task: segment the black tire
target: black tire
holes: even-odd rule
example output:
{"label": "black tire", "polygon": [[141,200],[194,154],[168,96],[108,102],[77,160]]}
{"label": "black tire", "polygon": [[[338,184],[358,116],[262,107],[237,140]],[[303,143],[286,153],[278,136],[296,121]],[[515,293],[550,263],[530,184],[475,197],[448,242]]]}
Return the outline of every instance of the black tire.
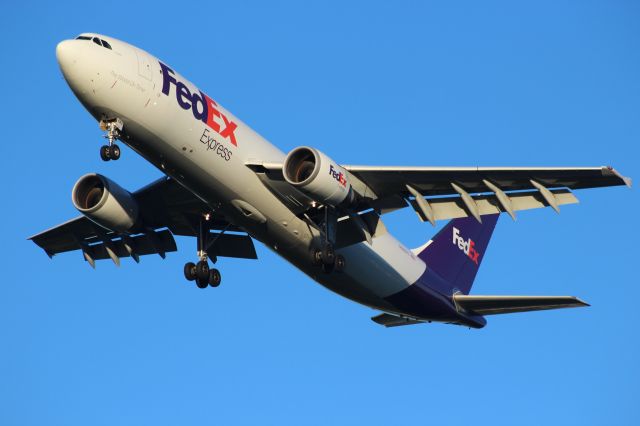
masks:
{"label": "black tire", "polygon": [[110,148],[110,158],[113,160],[117,160],[120,158],[121,152],[119,146],[115,144],[112,144]]}
{"label": "black tire", "polygon": [[218,269],[214,268],[211,268],[209,274],[209,285],[212,287],[217,287],[220,285],[221,281],[221,275]]}
{"label": "black tire", "polygon": [[189,262],[184,265],[184,275],[186,280],[190,281],[194,281],[196,278],[196,267],[195,263],[191,262]]}
{"label": "black tire", "polygon": [[334,271],[335,265],[333,264],[324,264],[323,262],[322,267],[322,269],[325,274],[329,274]]}
{"label": "black tire", "polygon": [[203,289],[208,287],[208,278],[203,280],[199,277],[197,278],[196,279],[196,283],[197,287]]}
{"label": "black tire", "polygon": [[312,260],[313,264],[319,266],[323,264],[322,259],[323,259],[321,250],[314,250],[312,253]]}
{"label": "black tire", "polygon": [[324,265],[329,265],[333,266],[335,263],[335,252],[333,247],[331,244],[327,244],[323,247],[322,254],[322,260]]}
{"label": "black tire", "polygon": [[338,272],[343,272],[346,266],[346,261],[343,255],[337,255],[336,257],[335,266],[335,270]]}
{"label": "black tire", "polygon": [[208,283],[210,269],[207,261],[205,260],[203,261],[199,261],[196,265],[196,276],[198,279]]}
{"label": "black tire", "polygon": [[110,151],[110,147],[107,145],[103,145],[100,149],[100,156],[103,161],[109,161],[111,158]]}

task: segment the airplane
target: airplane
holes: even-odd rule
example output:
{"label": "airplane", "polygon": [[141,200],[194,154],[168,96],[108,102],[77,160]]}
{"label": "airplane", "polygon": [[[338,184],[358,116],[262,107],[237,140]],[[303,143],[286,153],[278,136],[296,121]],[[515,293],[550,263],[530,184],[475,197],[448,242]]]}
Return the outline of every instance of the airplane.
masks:
{"label": "airplane", "polygon": [[[485,327],[489,315],[590,305],[575,296],[511,296],[471,295],[470,291],[500,214],[505,213],[515,220],[517,211],[549,207],[559,213],[560,206],[579,202],[571,190],[632,184],[612,167],[410,167],[342,165],[315,147],[299,146],[287,154],[279,150],[166,63],[135,46],[105,35],[86,33],[57,44],[56,55],[61,72],[74,95],[98,123],[108,141],[99,150],[103,161],[120,159],[119,140],[159,169],[163,177],[132,193],[110,179],[94,172],[81,176],[72,189],[72,203],[82,215],[29,238],[50,256],[77,249],[94,269],[96,260],[111,259],[117,266],[125,256],[139,262],[141,256],[177,251],[174,235],[195,237],[197,261],[184,264],[184,277],[200,288],[217,287],[221,281],[220,271],[212,266],[221,257],[257,259],[253,239],[258,240],[324,287],[351,300],[381,312],[371,320],[386,327],[435,322],[478,328]],[[423,223],[450,220],[429,242],[410,251],[390,234],[381,219],[384,214],[411,206]]]}

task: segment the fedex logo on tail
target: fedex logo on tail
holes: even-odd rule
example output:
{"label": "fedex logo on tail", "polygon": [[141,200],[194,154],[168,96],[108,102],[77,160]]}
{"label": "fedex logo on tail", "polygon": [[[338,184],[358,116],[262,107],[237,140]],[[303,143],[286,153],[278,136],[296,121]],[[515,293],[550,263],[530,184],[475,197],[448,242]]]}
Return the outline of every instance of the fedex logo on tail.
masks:
{"label": "fedex logo on tail", "polygon": [[470,238],[467,240],[460,236],[460,232],[458,228],[454,227],[452,232],[453,238],[452,243],[455,245],[477,265],[479,264],[478,258],[480,253],[475,249],[475,242]]}
{"label": "fedex logo on tail", "polygon": [[159,61],[163,76],[162,93],[168,96],[170,92],[171,85],[175,85],[175,93],[177,102],[181,108],[186,110],[191,109],[194,117],[204,123],[222,137],[228,139],[233,146],[237,146],[237,140],[234,133],[237,128],[237,124],[227,118],[226,115],[219,111],[216,102],[200,91],[192,94],[185,84],[176,80],[174,71],[166,65]]}

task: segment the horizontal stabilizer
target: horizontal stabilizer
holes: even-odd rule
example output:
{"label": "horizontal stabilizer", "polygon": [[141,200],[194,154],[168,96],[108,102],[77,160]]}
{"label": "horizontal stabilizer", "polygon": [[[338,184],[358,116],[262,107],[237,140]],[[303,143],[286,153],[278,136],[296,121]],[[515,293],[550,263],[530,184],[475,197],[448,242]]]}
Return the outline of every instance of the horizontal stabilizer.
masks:
{"label": "horizontal stabilizer", "polygon": [[392,327],[417,324],[424,322],[418,320],[407,317],[394,315],[386,313],[384,313],[370,318],[375,322],[386,327]]}
{"label": "horizontal stabilizer", "polygon": [[456,305],[459,310],[463,310],[481,315],[490,315],[554,309],[563,308],[582,307],[589,306],[588,304],[576,297],[572,296],[494,296],[472,295],[455,294],[453,297]]}

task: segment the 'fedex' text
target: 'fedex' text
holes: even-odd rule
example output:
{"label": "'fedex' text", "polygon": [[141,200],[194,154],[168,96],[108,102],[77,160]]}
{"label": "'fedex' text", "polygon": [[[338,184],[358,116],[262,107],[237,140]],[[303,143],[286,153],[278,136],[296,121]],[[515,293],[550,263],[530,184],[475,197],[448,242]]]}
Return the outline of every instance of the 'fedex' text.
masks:
{"label": "'fedex' text", "polygon": [[470,238],[465,241],[459,234],[459,229],[453,226],[453,244],[458,246],[458,248],[462,251],[477,265],[478,265],[479,252],[474,248],[475,242]]}
{"label": "'fedex' text", "polygon": [[191,109],[193,116],[204,123],[223,138],[228,139],[233,146],[237,146],[237,140],[234,132],[237,128],[237,124],[230,120],[219,110],[216,102],[200,91],[192,94],[185,84],[176,80],[174,71],[166,65],[159,61],[163,77],[162,93],[168,96],[170,92],[171,85],[175,85],[176,100],[180,107],[186,110]]}
{"label": "'fedex' text", "polygon": [[341,185],[346,187],[346,179],[344,173],[340,172],[333,167],[333,165],[330,165],[329,174],[341,184]]}

